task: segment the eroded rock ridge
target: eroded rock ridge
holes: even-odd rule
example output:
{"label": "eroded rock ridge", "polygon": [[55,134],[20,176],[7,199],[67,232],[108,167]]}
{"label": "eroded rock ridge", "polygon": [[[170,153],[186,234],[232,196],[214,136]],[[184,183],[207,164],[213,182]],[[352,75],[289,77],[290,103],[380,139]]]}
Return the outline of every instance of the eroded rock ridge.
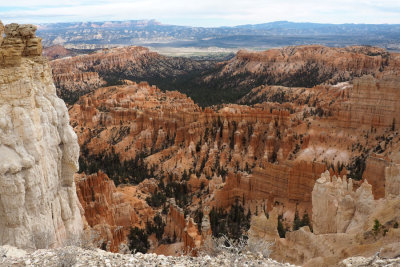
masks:
{"label": "eroded rock ridge", "polygon": [[[77,199],[73,175],[78,169],[79,146],[76,135],[69,124],[69,117],[67,109],[63,101],[56,96],[56,90],[52,80],[51,72],[46,60],[41,57],[41,39],[35,36],[36,27],[32,25],[9,24],[5,26],[5,37],[0,46],[0,196],[0,244],[7,244],[24,248],[41,248],[61,245],[68,238],[74,235],[79,235],[83,227],[82,222],[79,203]],[[2,26],[0,22],[0,36],[3,37]]]}

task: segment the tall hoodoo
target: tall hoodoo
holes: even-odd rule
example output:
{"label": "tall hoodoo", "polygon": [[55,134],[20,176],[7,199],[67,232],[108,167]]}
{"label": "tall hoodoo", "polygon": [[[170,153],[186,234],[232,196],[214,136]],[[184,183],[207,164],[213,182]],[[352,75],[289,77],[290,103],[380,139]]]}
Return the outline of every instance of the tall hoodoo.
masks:
{"label": "tall hoodoo", "polygon": [[0,21],[0,207],[0,245],[8,244],[24,248],[37,248],[61,245],[64,240],[74,235],[79,235],[83,227],[79,203],[77,199],[73,175],[78,169],[79,148],[76,135],[69,124],[69,116],[64,102],[56,96],[56,90],[51,77],[51,71],[45,59],[41,57],[41,39],[35,36],[36,27],[32,25],[9,24],[5,26],[5,38],[3,39],[3,26]]}

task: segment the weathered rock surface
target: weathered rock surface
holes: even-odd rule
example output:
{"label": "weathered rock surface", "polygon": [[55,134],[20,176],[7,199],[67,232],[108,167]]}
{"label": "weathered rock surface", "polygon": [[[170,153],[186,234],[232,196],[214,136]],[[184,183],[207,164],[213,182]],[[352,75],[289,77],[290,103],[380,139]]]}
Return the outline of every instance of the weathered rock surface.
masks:
{"label": "weathered rock surface", "polygon": [[400,108],[398,104],[400,100],[400,77],[384,73],[383,77],[379,79],[369,76],[364,76],[358,79],[355,79],[353,83],[353,89],[350,91],[349,100],[342,105],[338,111],[338,119],[342,124],[343,127],[356,128],[365,125],[376,127],[382,127],[398,129],[398,124],[400,120],[399,116]]}
{"label": "weathered rock surface", "polygon": [[275,241],[278,237],[277,224],[278,226],[278,210],[279,209],[275,208],[269,213],[268,219],[263,211],[258,216],[254,215],[251,220],[251,227],[249,230],[249,238],[252,238],[253,240],[262,239],[262,240]]}
{"label": "weathered rock surface", "polygon": [[[84,211],[85,217],[90,227],[99,233],[98,239],[109,251],[118,252],[121,244],[126,242],[126,237],[131,227],[137,227],[144,228],[145,222],[149,221],[153,218],[154,212],[140,196],[139,190],[140,186],[136,187],[120,187],[116,188],[113,181],[109,179],[106,174],[99,172],[100,173],[89,175],[81,174],[76,176],[77,194]],[[145,192],[142,196],[147,196]]]}
{"label": "weathered rock surface", "polygon": [[[206,237],[210,236],[212,234],[209,232],[210,228],[207,228],[206,224],[202,225],[203,229],[204,237],[199,232],[197,224],[193,220],[193,218],[185,217],[184,211],[176,205],[174,199],[170,199],[169,212],[166,221],[166,226],[164,231],[165,235],[171,237],[176,238],[176,242],[182,242],[184,252],[189,254],[196,255],[201,248]],[[209,218],[207,214],[204,218]]]}
{"label": "weathered rock surface", "polygon": [[35,37],[35,25],[26,25],[10,24],[5,27],[6,36],[0,48],[0,116],[0,244],[7,244],[24,248],[41,248],[49,246],[58,246],[66,239],[74,235],[79,235],[83,228],[80,207],[77,197],[73,175],[78,169],[79,146],[76,135],[69,124],[69,117],[67,109],[63,101],[57,97],[49,66],[45,60],[40,57],[41,51],[40,38]]}
{"label": "weathered rock surface", "polygon": [[[0,59],[0,65],[7,66],[15,66],[20,65],[23,57],[41,57],[42,51],[41,38],[35,37],[36,26],[28,24],[21,25],[14,23],[5,26],[4,30],[5,36],[1,44]],[[1,32],[2,25],[1,24],[0,31]]]}
{"label": "weathered rock surface", "polygon": [[[352,180],[333,176],[327,172],[322,174],[315,184],[312,195],[313,199],[313,233],[308,227],[304,227],[297,231],[286,233],[286,239],[281,239],[267,236],[267,240],[272,240],[276,242],[271,254],[272,258],[308,266],[337,266],[340,261],[352,255],[357,255],[365,257],[370,257],[378,253],[379,257],[367,259],[349,259],[343,262],[344,266],[352,266],[347,264],[359,264],[363,262],[369,266],[385,266],[380,264],[384,262],[389,263],[398,261],[389,259],[397,257],[399,252],[397,248],[400,236],[399,223],[400,199],[398,194],[385,193],[390,196],[382,199],[374,200],[370,185],[365,180],[357,190],[353,190]],[[389,188],[393,188],[397,183],[397,169],[387,173],[393,174],[386,177],[385,185]],[[256,235],[261,231],[256,227],[251,227]]]}
{"label": "weathered rock surface", "polygon": [[351,179],[347,180],[345,176],[342,178],[334,176],[331,178],[329,172],[324,172],[316,182],[312,194],[313,204],[313,228],[315,234],[338,233],[350,233],[358,230],[362,223],[366,221],[368,217],[375,208],[371,185],[366,181],[355,191],[353,191],[353,183]]}
{"label": "weathered rock surface", "polygon": [[343,267],[358,267],[367,266],[376,267],[399,266],[400,264],[400,259],[398,258],[394,258],[390,259],[380,258],[377,254],[376,256],[368,257],[352,257],[342,261],[338,266]]}
{"label": "weathered rock surface", "polygon": [[227,176],[225,184],[223,188],[215,192],[215,205],[221,207],[227,208],[233,203],[236,198],[243,198],[247,201],[262,201],[267,204],[268,210],[272,209],[273,205],[277,202],[286,206],[286,209],[294,210],[296,205],[300,203],[308,210],[311,206],[311,193],[315,182],[322,172],[326,170],[326,165],[313,162],[299,161],[293,162],[290,161],[279,164],[274,164],[267,162],[263,162],[263,168],[258,167],[254,168],[252,174],[248,175],[231,173]]}
{"label": "weathered rock surface", "polygon": [[363,179],[368,181],[368,182],[372,187],[372,191],[375,199],[377,199],[385,197],[385,172],[386,168],[390,165],[389,161],[384,158],[376,156],[370,156],[366,161],[366,167],[363,175]]}

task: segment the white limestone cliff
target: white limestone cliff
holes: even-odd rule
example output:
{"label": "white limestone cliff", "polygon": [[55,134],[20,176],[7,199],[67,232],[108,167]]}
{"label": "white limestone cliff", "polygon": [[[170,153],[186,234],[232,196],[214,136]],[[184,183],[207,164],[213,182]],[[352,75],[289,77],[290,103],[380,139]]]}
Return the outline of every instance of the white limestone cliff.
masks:
{"label": "white limestone cliff", "polygon": [[374,209],[376,205],[373,198],[372,189],[371,185],[366,181],[355,191],[353,191],[353,184],[351,179],[347,179],[346,176],[337,178],[336,176],[330,177],[329,171],[325,171],[316,182],[312,194],[313,221],[314,234],[340,233],[348,233],[357,232]]}
{"label": "white limestone cliff", "polygon": [[80,234],[83,228],[80,206],[77,199],[73,175],[78,169],[79,148],[76,135],[69,124],[69,116],[65,103],[56,96],[56,90],[52,80],[51,71],[45,59],[41,57],[41,40],[35,36],[36,27],[32,25],[9,24],[4,27],[6,35],[3,40],[3,28],[0,21],[0,207],[0,245],[7,244],[22,248],[30,248],[55,247],[60,245],[68,238]]}

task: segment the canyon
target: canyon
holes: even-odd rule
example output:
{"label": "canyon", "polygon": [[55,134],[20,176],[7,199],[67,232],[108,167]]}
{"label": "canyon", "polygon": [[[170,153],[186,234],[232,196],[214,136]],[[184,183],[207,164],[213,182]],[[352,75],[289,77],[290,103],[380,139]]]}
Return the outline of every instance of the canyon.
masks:
{"label": "canyon", "polygon": [[224,61],[198,60],[187,58],[163,56],[146,48],[137,46],[105,49],[86,55],[58,59],[50,62],[53,72],[53,76],[60,96],[70,104],[75,103],[80,96],[103,85],[122,85],[126,79],[137,82],[145,81],[163,90],[176,90],[187,95],[202,107],[219,104],[230,103],[252,104],[256,102],[246,102],[247,94],[254,88],[267,85],[276,85],[288,87],[305,87],[310,88],[322,84],[335,84],[342,82],[350,81],[354,78],[369,74],[377,78],[381,78],[382,73],[397,75],[400,62],[400,56],[396,53],[389,53],[383,49],[374,47],[356,46],[341,48],[333,48],[316,45],[271,49],[260,52],[241,50],[232,59]]}
{"label": "canyon", "polygon": [[186,58],[172,57],[167,57],[151,51],[146,47],[125,47],[105,49],[99,50],[89,54],[85,54],[77,56],[57,59],[50,62],[52,68],[54,81],[58,90],[59,95],[68,103],[72,104],[77,101],[78,97],[105,85],[114,85],[123,84],[125,79],[144,81],[155,81],[160,82],[207,69],[215,63],[208,61],[197,61]]}
{"label": "canyon", "polygon": [[[377,253],[384,259],[398,258],[400,174],[399,122],[400,82],[399,77],[400,55],[375,47],[330,48],[318,45],[290,47],[259,52],[239,51],[234,58],[222,62],[206,61],[162,56],[143,47],[129,47],[105,49],[82,55],[48,60],[42,56],[41,39],[35,36],[35,26],[12,24],[4,26],[0,22],[0,205],[1,243],[27,249],[53,248],[62,246],[68,240],[90,233],[94,236],[91,241],[103,249],[114,252],[129,252],[133,233],[142,231],[148,242],[148,252],[167,255],[200,255],[211,239],[222,234],[234,240],[246,235],[251,240],[263,240],[272,244],[271,257],[276,260],[309,266],[334,266],[343,260],[354,255],[370,257]],[[68,107],[57,97],[56,92],[68,103]],[[215,97],[214,105],[208,105],[208,99]]]}
{"label": "canyon", "polygon": [[[369,75],[333,85],[318,85],[311,88],[293,88],[281,86],[267,86],[256,88],[249,93],[248,98],[266,98],[268,102],[257,103],[252,106],[229,104],[218,107],[201,108],[190,99],[178,92],[163,91],[144,82],[140,83],[126,81],[126,85],[104,87],[84,96],[70,108],[71,123],[78,135],[82,149],[80,165],[86,173],[101,168],[101,164],[114,165],[108,171],[111,179],[117,184],[137,184],[146,183],[148,179],[155,178],[156,191],[168,198],[173,197],[175,201],[153,207],[158,214],[167,207],[165,236],[179,243],[179,247],[199,249],[211,234],[210,213],[212,209],[230,210],[237,201],[251,214],[276,212],[284,226],[290,230],[297,211],[302,216],[307,215],[314,219],[313,189],[321,174],[328,170],[331,175],[348,175],[354,179],[352,183],[355,189],[364,186],[363,179],[373,182],[375,198],[383,197],[385,188],[384,178],[385,166],[393,162],[387,158],[395,152],[398,141],[396,104],[399,99],[398,83],[391,73],[380,79]],[[278,101],[272,96],[283,93],[288,100]],[[169,251],[168,245],[162,244],[156,251]],[[301,265],[300,259],[288,258],[284,260]],[[198,219],[198,213],[204,214],[202,219]],[[378,101],[384,105],[372,105]],[[165,188],[170,188],[171,192],[167,193]],[[118,173],[115,169],[124,170]]]}

